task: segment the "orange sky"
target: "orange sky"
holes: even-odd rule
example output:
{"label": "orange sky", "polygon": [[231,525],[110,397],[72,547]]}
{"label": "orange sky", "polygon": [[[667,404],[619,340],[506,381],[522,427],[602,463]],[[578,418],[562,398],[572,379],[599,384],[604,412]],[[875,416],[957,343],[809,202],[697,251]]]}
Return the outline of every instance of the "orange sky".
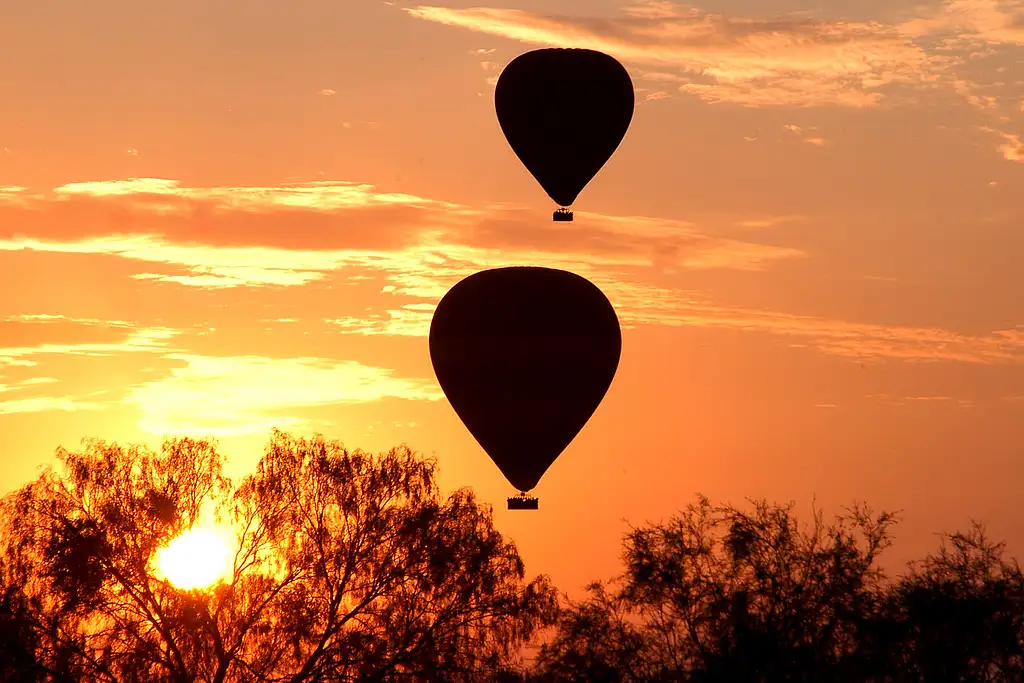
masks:
{"label": "orange sky", "polygon": [[[846,0],[816,10],[791,0],[731,0],[689,7],[665,2],[507,0],[500,6],[347,0],[146,3],[33,1],[0,6],[0,282],[0,489],[6,492],[29,481],[58,445],[75,448],[83,436],[157,445],[165,434],[215,435],[237,477],[254,466],[271,426],[341,439],[349,446],[379,451],[402,442],[440,459],[442,487],[470,486],[495,507],[496,524],[517,542],[531,572],[548,572],[565,591],[616,572],[624,523],[664,518],[703,492],[721,503],[753,497],[793,502],[807,516],[814,500],[830,514],[855,500],[905,511],[889,560],[901,561],[936,547],[935,532],[964,528],[973,516],[1024,555],[1021,460],[1024,455],[1024,86],[1024,1],[962,0],[922,3]],[[538,486],[540,512],[508,512],[504,499],[514,492],[443,400],[430,367],[426,338],[432,308],[452,284],[476,270],[513,263],[562,267],[588,277],[610,296],[625,330],[620,368],[603,405]],[[506,145],[493,112],[493,82],[514,56],[543,44],[597,48],[619,57],[634,79],[638,104],[630,131],[615,156],[578,199],[575,223],[551,224],[551,203]]]}

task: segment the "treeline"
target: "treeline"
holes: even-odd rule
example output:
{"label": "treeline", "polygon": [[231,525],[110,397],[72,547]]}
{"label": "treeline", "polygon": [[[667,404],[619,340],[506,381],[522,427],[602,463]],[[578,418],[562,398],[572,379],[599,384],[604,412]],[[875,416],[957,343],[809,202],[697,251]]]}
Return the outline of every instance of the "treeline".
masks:
{"label": "treeline", "polygon": [[[892,578],[877,567],[897,518],[858,505],[828,522],[820,512],[802,524],[788,507],[759,502],[740,508],[699,499],[666,522],[633,529],[624,537],[622,576],[589,586],[585,600],[565,600],[545,577],[528,578],[516,548],[494,528],[490,510],[465,489],[443,499],[435,485],[436,463],[402,447],[375,456],[318,438],[300,440],[275,430],[256,470],[236,485],[223,476],[216,445],[198,439],[168,439],[159,453],[92,440],[79,452],[58,449],[59,464],[0,502],[0,683],[105,681],[111,683],[386,682],[745,683],[749,682],[866,683],[1024,682],[1024,575],[980,526],[944,537],[936,551]],[[232,574],[210,590],[182,591],[153,575],[152,558],[158,549],[196,523],[205,501],[215,501],[218,517],[238,531]],[[532,662],[520,658],[525,644],[541,643]]]}

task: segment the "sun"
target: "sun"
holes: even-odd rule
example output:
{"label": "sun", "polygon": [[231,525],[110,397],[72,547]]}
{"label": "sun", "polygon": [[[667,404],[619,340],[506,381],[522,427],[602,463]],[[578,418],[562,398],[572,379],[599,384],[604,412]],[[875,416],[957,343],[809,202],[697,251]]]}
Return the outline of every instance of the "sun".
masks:
{"label": "sun", "polygon": [[170,542],[156,553],[155,559],[156,569],[175,587],[186,590],[207,587],[228,577],[232,568],[230,552],[224,539],[214,530],[195,528],[184,533]]}

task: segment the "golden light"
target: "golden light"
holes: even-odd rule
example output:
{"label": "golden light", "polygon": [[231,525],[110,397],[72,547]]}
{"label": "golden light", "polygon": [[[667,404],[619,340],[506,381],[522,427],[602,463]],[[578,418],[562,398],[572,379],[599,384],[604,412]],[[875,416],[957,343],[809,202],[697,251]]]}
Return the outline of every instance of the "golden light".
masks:
{"label": "golden light", "polygon": [[200,528],[193,528],[173,540],[157,552],[155,558],[156,568],[161,575],[177,588],[186,589],[204,588],[229,577],[232,569],[231,554],[228,544],[222,536],[213,530]]}

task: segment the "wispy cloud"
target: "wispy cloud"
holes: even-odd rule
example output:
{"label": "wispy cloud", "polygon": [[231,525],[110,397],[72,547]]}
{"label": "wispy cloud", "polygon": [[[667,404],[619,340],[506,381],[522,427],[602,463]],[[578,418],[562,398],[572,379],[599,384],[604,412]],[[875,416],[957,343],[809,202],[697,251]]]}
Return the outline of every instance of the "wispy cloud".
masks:
{"label": "wispy cloud", "polygon": [[429,303],[407,303],[397,308],[362,316],[331,319],[325,319],[324,322],[334,325],[344,331],[358,334],[369,335],[381,334],[395,336],[424,336],[428,333],[432,316],[436,305]]}
{"label": "wispy cloud", "polygon": [[[938,328],[883,325],[788,314],[782,312],[716,305],[680,291],[638,282],[625,282],[594,274],[589,277],[604,291],[615,306],[622,325],[627,328],[648,325],[709,328],[770,334],[788,340],[790,346],[810,348],[824,354],[855,360],[884,359],[914,362],[960,362],[984,364],[1024,363],[1024,333],[1017,329],[999,330],[986,334],[964,334]],[[408,305],[365,316],[344,318],[330,321],[351,332],[420,336],[428,335],[433,304],[413,307]]]}
{"label": "wispy cloud", "polygon": [[822,136],[809,131],[816,131],[817,127],[812,127],[805,129],[799,126],[792,124],[788,124],[783,127],[786,131],[799,137],[803,142],[817,146],[822,146],[828,143]]}
{"label": "wispy cloud", "polygon": [[[59,192],[37,195],[30,210],[20,206],[15,211],[45,213],[70,201],[103,202],[108,211],[127,205],[135,211],[137,234],[76,236],[69,228],[44,238],[0,239],[0,250],[24,247],[34,251],[107,255],[150,264],[133,277],[193,288],[230,288],[275,285],[295,288],[318,280],[337,283],[375,281],[383,288],[376,304],[361,312],[325,316],[333,326],[347,333],[419,336],[426,334],[434,305],[454,283],[478,270],[525,263],[571,270],[595,282],[612,300],[624,325],[696,326],[767,333],[788,339],[791,344],[842,357],[957,361],[979,363],[1015,363],[1021,360],[1024,337],[1016,330],[995,331],[987,335],[966,335],[939,329],[902,327],[790,315],[782,312],[716,305],[702,297],[664,284],[685,269],[727,268],[757,271],[780,261],[807,256],[799,249],[712,236],[690,222],[638,216],[611,216],[579,212],[574,223],[554,225],[530,211],[504,206],[475,208],[408,195],[381,193],[364,184],[328,182],[276,188],[187,188],[170,181],[144,180],[66,185]],[[47,343],[0,349],[0,363],[30,365],[38,353],[104,354],[144,350],[170,352],[164,345],[178,331],[156,327],[130,330],[123,341],[70,344]],[[303,230],[307,218],[328,221],[316,226],[328,233],[340,226],[350,227],[350,245],[338,249],[329,241],[318,248],[287,247],[291,233]],[[345,213],[367,205],[402,207],[404,220],[353,220]],[[764,227],[800,216],[772,216],[744,221],[746,227]],[[231,244],[216,244],[221,226],[232,228]],[[402,235],[385,248],[379,234],[390,230]],[[177,215],[173,230],[156,220],[166,215]],[[243,231],[245,219],[268,230]],[[40,218],[34,225],[41,228],[49,223]]]}
{"label": "wispy cloud", "polygon": [[[0,218],[8,218],[23,234],[0,239],[0,251],[26,250],[73,254],[98,254],[171,267],[165,271],[149,267],[134,274],[135,278],[203,288],[228,288],[244,286],[301,286],[340,269],[359,268],[385,272],[418,273],[463,260],[468,268],[482,260],[497,265],[510,265],[544,252],[549,260],[609,267],[669,266],[760,270],[777,261],[805,256],[795,248],[711,236],[688,222],[639,216],[610,216],[579,212],[577,223],[552,225],[536,212],[501,206],[476,208],[409,195],[378,192],[368,185],[328,182],[273,187],[189,188],[163,179],[136,180],[68,184],[48,193],[33,193],[30,203],[0,204]],[[112,221],[121,228],[112,235],[109,225]]]}
{"label": "wispy cloud", "polygon": [[57,378],[49,377],[32,377],[19,382],[19,385],[23,387],[36,386],[46,384],[55,383],[59,381]]}
{"label": "wispy cloud", "polygon": [[1020,0],[946,0],[937,6],[899,25],[900,31],[906,35],[916,37],[931,35],[940,35],[948,39],[963,41],[973,41],[999,45],[1024,45],[1024,3]]}
{"label": "wispy cloud", "polygon": [[652,2],[633,5],[620,19],[597,19],[536,13],[512,9],[478,7],[461,9],[423,5],[403,10],[417,18],[537,45],[579,47],[602,50],[638,67],[674,70],[681,81],[678,89],[710,101],[728,101],[750,106],[827,106],[868,107],[880,103],[883,87],[895,84],[927,86],[935,80],[937,71],[950,61],[947,56],[928,52],[898,27],[875,22],[827,21],[795,16],[768,19],[715,14],[666,2]]}
{"label": "wispy cloud", "polygon": [[[1011,76],[1018,71],[1024,46],[1024,3],[1020,0],[944,0],[936,6],[919,9],[918,15],[897,26],[900,32],[935,52],[950,55],[954,60],[945,81],[958,96],[998,128],[1019,116],[1022,81]],[[1010,137],[999,150],[1007,160],[1015,161],[1014,156],[1019,156],[1019,144]]]}
{"label": "wispy cloud", "polygon": [[0,401],[0,415],[23,413],[55,411],[73,412],[83,410],[101,410],[106,407],[101,404],[84,401],[69,397],[34,397],[36,398],[15,399]]}
{"label": "wispy cloud", "polygon": [[455,204],[424,199],[410,194],[375,192],[372,185],[358,183],[331,181],[300,183],[269,188],[253,187],[182,187],[179,181],[154,178],[133,178],[135,179],[70,183],[53,189],[53,194],[59,198],[79,196],[100,197],[118,196],[135,198],[143,204],[150,204],[155,197],[180,201],[173,203],[156,203],[154,207],[159,210],[190,209],[185,200],[208,201],[217,209],[253,210],[273,206],[328,210],[343,208],[396,205],[435,206],[454,209],[459,207]]}
{"label": "wispy cloud", "polygon": [[132,388],[125,400],[140,411],[139,427],[155,434],[204,434],[223,436],[262,433],[273,427],[294,427],[306,424],[308,419],[300,416],[305,410],[336,404],[369,402],[390,398],[413,400],[438,400],[443,396],[434,381],[393,377],[392,371],[355,362],[312,358],[272,358],[253,356],[215,357],[186,354],[169,354],[165,358],[185,364],[172,370],[170,376]]}
{"label": "wispy cloud", "polygon": [[90,325],[108,327],[127,328],[134,327],[134,323],[118,320],[102,320],[94,318],[71,317],[60,314],[50,314],[42,313],[40,314],[25,314],[11,315],[4,318],[4,322],[25,323],[70,323],[82,325]]}
{"label": "wispy cloud", "polygon": [[[980,85],[966,75],[969,60],[994,55],[994,48],[1024,45],[1024,4],[1019,0],[947,0],[935,7],[919,9],[913,17],[900,22],[817,19],[801,13],[770,17],[717,14],[663,0],[651,0],[627,6],[619,18],[594,18],[491,7],[454,8],[430,5],[403,8],[411,17],[540,46],[584,47],[604,51],[632,66],[636,81],[657,80],[710,102],[731,102],[751,107],[782,106],[794,107],[835,106],[858,108],[878,106],[885,97],[923,91],[944,84],[978,108],[992,107],[997,96],[977,93]],[[667,95],[666,89],[639,86],[641,98],[659,99]]]}
{"label": "wispy cloud", "polygon": [[[115,331],[122,336],[119,341],[58,343],[46,342],[30,345],[0,347],[0,392],[5,400],[0,401],[0,415],[54,411],[72,412],[86,410],[101,410],[109,408],[110,404],[70,395],[53,395],[54,386],[63,383],[60,378],[47,375],[32,376],[12,382],[8,375],[13,372],[37,372],[43,364],[51,372],[50,361],[72,358],[121,358],[142,353],[157,354],[165,353],[168,349],[167,342],[178,333],[166,328],[150,328],[137,326],[121,321],[108,321],[51,314],[27,314],[6,317],[1,327],[4,339],[9,341],[24,336],[24,327],[42,325],[46,330],[67,332],[67,328],[77,328],[80,335],[83,328]],[[83,373],[80,366],[73,369],[65,380]],[[26,392],[37,395],[24,396]]]}
{"label": "wispy cloud", "polygon": [[1005,160],[1015,162],[1024,162],[1024,142],[1021,141],[1021,135],[1006,132],[989,127],[981,127],[981,130],[995,135],[1002,139],[1002,143],[998,145],[997,150]]}
{"label": "wispy cloud", "polygon": [[741,220],[736,222],[736,225],[746,228],[754,228],[759,229],[775,227],[776,225],[803,220],[805,217],[798,215],[781,215],[762,218]]}
{"label": "wispy cloud", "polygon": [[987,334],[964,334],[938,328],[883,325],[788,314],[780,312],[714,305],[691,298],[681,293],[656,287],[634,287],[619,294],[622,300],[640,296],[647,306],[634,304],[635,313],[622,316],[629,322],[728,329],[742,331],[767,333],[793,339],[789,345],[808,347],[823,353],[855,360],[888,359],[918,362],[937,361],[952,361],[974,363],[1024,363],[1024,334],[1018,329],[997,330]]}
{"label": "wispy cloud", "polygon": [[9,366],[32,367],[39,363],[32,357],[43,355],[85,356],[100,357],[127,353],[144,352],[151,353],[165,350],[167,341],[177,335],[179,331],[167,328],[153,327],[132,330],[120,342],[98,343],[44,343],[32,346],[0,347],[0,367]]}
{"label": "wispy cloud", "polygon": [[942,395],[894,396],[882,393],[866,395],[865,399],[883,402],[898,406],[927,405],[934,405],[964,408],[973,408],[978,405],[972,400]]}
{"label": "wispy cloud", "polygon": [[35,386],[46,384],[55,383],[60,381],[52,377],[43,377],[41,376],[28,378],[11,384],[0,383],[0,393],[23,390]]}
{"label": "wispy cloud", "polygon": [[[35,345],[0,348],[0,392],[5,400],[0,400],[0,415],[56,411],[72,412],[84,410],[102,410],[109,406],[84,398],[67,395],[50,395],[55,385],[62,381],[54,376],[35,375],[12,382],[8,376],[11,371],[30,372],[38,367],[43,360],[38,356],[53,358],[64,356],[112,356],[122,353],[136,353],[142,351],[157,351],[163,349],[162,340],[170,338],[165,329],[136,329],[120,342],[104,343],[44,343]],[[4,319],[2,327],[4,336],[8,339],[20,336],[15,330],[20,326],[45,324],[48,328],[58,324],[65,326],[101,327],[108,329],[118,329],[134,327],[122,321],[106,321],[49,314],[12,315]],[[25,392],[35,396],[24,396]]]}
{"label": "wispy cloud", "polygon": [[[306,425],[308,409],[338,404],[368,402],[391,398],[414,400],[436,400],[442,396],[433,379],[396,377],[392,370],[347,360],[312,357],[214,356],[186,351],[188,339],[173,347],[168,342],[183,331],[143,327],[120,321],[104,321],[51,314],[32,314],[7,317],[7,326],[43,326],[50,329],[107,327],[124,335],[118,342],[42,343],[0,349],[0,414],[52,411],[100,410],[128,406],[138,410],[140,428],[156,434],[189,434],[234,435],[264,432],[272,426]],[[53,394],[54,385],[72,382],[86,386],[98,376],[84,377],[82,362],[67,365],[67,359],[106,358],[117,364],[119,381],[81,397]],[[61,378],[41,374],[11,382],[3,373],[39,371],[44,367],[47,374],[62,368]],[[132,375],[145,376],[153,372],[159,373],[159,379],[132,383]],[[132,363],[130,357],[148,353],[150,360]],[[99,394],[107,395],[104,401],[93,400]]]}

